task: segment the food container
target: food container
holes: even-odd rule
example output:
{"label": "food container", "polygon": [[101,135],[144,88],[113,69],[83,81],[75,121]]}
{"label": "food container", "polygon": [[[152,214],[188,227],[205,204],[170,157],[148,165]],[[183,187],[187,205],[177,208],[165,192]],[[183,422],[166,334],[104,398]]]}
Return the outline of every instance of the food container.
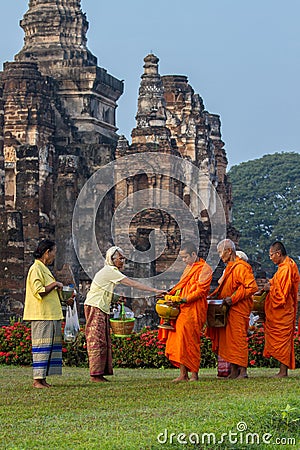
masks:
{"label": "food container", "polygon": [[58,290],[59,296],[61,301],[64,302],[65,302],[71,298],[74,292],[74,288],[70,286],[63,286],[62,290]]}
{"label": "food container", "polygon": [[226,325],[227,309],[226,305],[223,305],[223,300],[221,299],[207,299],[208,306],[207,315],[207,325],[210,327],[225,327]]}
{"label": "food container", "polygon": [[156,311],[159,316],[162,320],[162,323],[157,327],[167,329],[174,330],[174,327],[170,324],[170,320],[176,320],[177,317],[180,311],[180,307],[174,304],[170,305],[165,302],[169,301],[164,299],[159,299],[156,304]]}
{"label": "food container", "polygon": [[264,291],[262,294],[256,295],[253,296],[253,304],[252,311],[254,311],[260,313],[264,313],[264,310],[265,300],[267,296],[267,292]]}

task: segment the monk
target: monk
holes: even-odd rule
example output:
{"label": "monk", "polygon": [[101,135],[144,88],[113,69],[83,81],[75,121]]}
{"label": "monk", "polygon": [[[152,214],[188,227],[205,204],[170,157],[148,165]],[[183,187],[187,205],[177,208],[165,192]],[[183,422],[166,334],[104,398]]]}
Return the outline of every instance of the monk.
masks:
{"label": "monk", "polygon": [[295,369],[294,338],[298,298],[299,272],[296,263],[288,256],[284,246],[281,242],[277,241],[270,246],[270,258],[274,264],[278,266],[278,270],[270,281],[264,285],[264,290],[268,292],[265,303],[265,313],[266,317],[265,326],[265,339],[264,356],[268,358],[272,357],[279,361],[280,365],[279,371],[275,376],[280,378],[288,376],[288,369]]}
{"label": "monk", "polygon": [[225,327],[207,329],[207,336],[213,340],[212,349],[223,359],[231,364],[231,370],[228,378],[247,378],[248,352],[247,332],[249,323],[249,317],[253,303],[252,296],[258,289],[251,267],[248,263],[236,255],[235,244],[229,239],[225,239],[218,243],[217,249],[220,256],[226,267],[220,284],[216,290],[209,296],[213,298],[223,299],[223,304],[228,307],[227,322]]}
{"label": "monk", "polygon": [[[169,292],[172,296],[180,290],[180,312],[176,321],[175,331],[168,330],[165,354],[175,367],[180,368],[180,373],[178,377],[173,380],[174,382],[187,381],[197,381],[200,364],[200,335],[206,320],[207,308],[207,297],[209,290],[212,277],[212,271],[210,267],[203,259],[199,258],[197,249],[193,242],[187,242],[181,246],[179,254],[186,266],[186,267],[179,282]],[[190,371],[192,377],[187,376]]]}

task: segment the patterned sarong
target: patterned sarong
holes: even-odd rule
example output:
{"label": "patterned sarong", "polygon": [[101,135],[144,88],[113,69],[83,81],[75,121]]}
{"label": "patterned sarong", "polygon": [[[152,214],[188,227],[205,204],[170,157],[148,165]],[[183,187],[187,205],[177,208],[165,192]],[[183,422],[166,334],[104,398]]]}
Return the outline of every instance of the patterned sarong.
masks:
{"label": "patterned sarong", "polygon": [[62,341],[61,320],[38,320],[31,322],[32,353],[33,357],[33,379],[44,379],[49,375],[62,375]]}
{"label": "patterned sarong", "polygon": [[231,369],[231,364],[218,355],[218,365],[217,376],[220,377],[227,377],[230,375]]}
{"label": "patterned sarong", "polygon": [[112,360],[112,349],[110,333],[109,315],[102,312],[99,308],[87,305],[85,305],[84,309],[86,320],[86,326],[85,330],[89,363],[90,376],[109,375],[113,375]]}

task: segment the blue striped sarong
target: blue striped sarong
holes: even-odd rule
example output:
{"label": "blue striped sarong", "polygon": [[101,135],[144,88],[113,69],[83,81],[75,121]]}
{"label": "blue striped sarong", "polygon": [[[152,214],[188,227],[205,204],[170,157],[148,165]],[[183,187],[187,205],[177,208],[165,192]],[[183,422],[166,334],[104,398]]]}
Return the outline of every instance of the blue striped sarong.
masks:
{"label": "blue striped sarong", "polygon": [[38,320],[31,322],[32,353],[33,359],[33,379],[44,379],[49,375],[62,375],[62,341],[61,320]]}

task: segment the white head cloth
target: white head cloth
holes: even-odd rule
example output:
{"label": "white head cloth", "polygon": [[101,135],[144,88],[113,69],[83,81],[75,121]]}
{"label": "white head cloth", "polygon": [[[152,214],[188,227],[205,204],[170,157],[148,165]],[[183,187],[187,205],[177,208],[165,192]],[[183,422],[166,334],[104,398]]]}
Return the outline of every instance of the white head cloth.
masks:
{"label": "white head cloth", "polygon": [[114,246],[113,246],[107,250],[106,255],[105,261],[105,265],[114,266],[113,257],[116,252],[120,253],[123,256],[125,256],[123,251],[120,247]]}
{"label": "white head cloth", "polygon": [[248,256],[242,251],[238,250],[237,252],[236,250],[236,255],[243,260],[247,262],[248,260]]}

